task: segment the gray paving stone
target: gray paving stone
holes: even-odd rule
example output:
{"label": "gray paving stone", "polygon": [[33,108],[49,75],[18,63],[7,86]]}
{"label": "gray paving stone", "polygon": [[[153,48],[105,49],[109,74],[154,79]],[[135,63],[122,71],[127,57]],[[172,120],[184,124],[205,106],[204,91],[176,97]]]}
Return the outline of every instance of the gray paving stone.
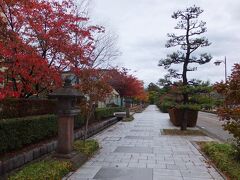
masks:
{"label": "gray paving stone", "polygon": [[161,176],[157,176],[159,177],[154,177],[153,180],[183,180],[183,178],[181,177],[175,177]]}
{"label": "gray paving stone", "polygon": [[154,177],[157,176],[161,176],[176,177],[182,177],[180,170],[176,170],[162,169],[154,169]]}
{"label": "gray paving stone", "polygon": [[120,146],[116,148],[114,152],[123,153],[151,153],[153,152],[152,148],[148,147],[140,147],[142,146],[134,147],[124,146]]}
{"label": "gray paving stone", "polygon": [[147,168],[113,168],[109,167],[111,168],[101,168],[98,172],[94,177],[94,179],[99,180],[104,180],[102,179],[109,180],[152,180],[153,178],[153,169]]}
{"label": "gray paving stone", "polygon": [[118,141],[122,138],[120,137],[107,137],[102,140],[104,141]]}
{"label": "gray paving stone", "polygon": [[[94,156],[72,175],[67,179],[76,180],[126,180],[139,180],[141,178],[145,180],[209,180],[211,179],[222,180],[221,176],[214,168],[210,168],[205,159],[197,149],[192,145],[191,141],[209,141],[213,139],[205,136],[193,136],[189,137],[185,136],[164,136],[160,134],[160,129],[171,128],[175,128],[169,121],[169,115],[159,112],[156,106],[149,106],[143,113],[135,114],[134,117],[134,121],[125,123],[121,122],[117,123],[108,130],[102,132],[92,137],[100,142],[101,148],[98,153]],[[149,177],[140,174],[146,170]],[[151,173],[147,169],[151,169]],[[138,175],[141,177],[136,177]]]}
{"label": "gray paving stone", "polygon": [[135,125],[135,127],[148,128],[152,128],[154,126],[148,125]]}
{"label": "gray paving stone", "polygon": [[76,171],[75,175],[79,178],[93,178],[97,172],[101,169],[101,166],[97,166],[99,167],[82,167],[80,170]]}
{"label": "gray paving stone", "polygon": [[[192,178],[187,177],[183,177],[183,180],[203,180],[202,178],[194,178],[190,177]],[[205,178],[204,179],[205,180],[213,180],[213,178]],[[214,178],[215,180],[219,180],[221,179],[216,179]]]}
{"label": "gray paving stone", "polygon": [[134,132],[144,132],[146,130],[142,129],[132,129],[129,131]]}
{"label": "gray paving stone", "polygon": [[212,178],[212,176],[207,172],[209,171],[203,171],[189,170],[181,170],[181,173],[183,177],[199,178],[205,179],[206,178]]}
{"label": "gray paving stone", "polygon": [[153,137],[151,136],[125,136],[125,139],[133,139],[146,140],[153,140]]}

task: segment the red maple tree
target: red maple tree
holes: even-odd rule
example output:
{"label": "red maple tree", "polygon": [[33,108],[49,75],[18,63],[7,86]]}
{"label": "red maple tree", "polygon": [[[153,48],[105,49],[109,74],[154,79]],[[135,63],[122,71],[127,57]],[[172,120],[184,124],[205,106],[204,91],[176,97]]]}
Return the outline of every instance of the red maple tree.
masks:
{"label": "red maple tree", "polygon": [[144,93],[144,91],[143,82],[138,79],[129,73],[128,69],[124,68],[120,69],[119,68],[115,68],[110,71],[110,75],[112,77],[109,81],[110,85],[118,92],[121,98],[121,99],[126,98],[137,98],[143,95]]}
{"label": "red maple tree", "polygon": [[55,88],[61,84],[60,73],[64,70],[74,67],[79,67],[79,64],[87,64],[89,60],[88,55],[94,47],[93,33],[103,31],[101,27],[93,26],[82,26],[82,23],[88,21],[87,18],[79,16],[75,4],[70,0],[64,0],[60,2],[55,0],[51,1],[33,0],[24,1],[8,0],[0,0],[0,24],[1,28],[0,37],[1,80],[4,86],[0,91],[2,98],[8,96],[16,96],[26,98],[34,94],[38,94],[44,91],[48,91]]}
{"label": "red maple tree", "polygon": [[90,119],[93,118],[94,113],[96,108],[98,104],[98,102],[104,101],[108,95],[112,92],[112,88],[109,84],[108,82],[109,76],[107,72],[106,74],[106,71],[99,69],[95,69],[91,67],[87,67],[89,68],[79,69],[75,69],[74,73],[76,77],[76,81],[79,82],[74,86],[78,89],[86,96],[85,101],[83,99],[80,104],[80,108],[82,113],[85,118],[85,126],[84,141],[87,137],[88,127]]}

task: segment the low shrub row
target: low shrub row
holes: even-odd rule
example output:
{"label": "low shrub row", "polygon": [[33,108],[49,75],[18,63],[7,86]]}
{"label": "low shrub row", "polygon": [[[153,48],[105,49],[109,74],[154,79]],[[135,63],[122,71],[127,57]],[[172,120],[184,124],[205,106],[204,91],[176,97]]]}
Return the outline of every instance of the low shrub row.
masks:
{"label": "low shrub row", "polygon": [[[39,116],[31,116],[27,117],[19,118],[6,119],[0,120],[0,154],[3,153],[23,148],[24,146],[40,142],[42,140],[48,139],[57,136],[57,117],[54,115],[41,115]],[[102,108],[96,110],[97,120],[101,120],[113,116],[113,113],[122,109],[118,108]],[[85,124],[83,116],[76,116],[74,122],[74,129],[79,129]],[[95,121],[89,121],[90,124]]]}
{"label": "low shrub row", "polygon": [[15,118],[30,116],[40,115],[49,114],[54,114],[56,105],[56,101],[52,100],[44,99],[5,99],[0,102],[0,119],[4,119]]}
{"label": "low shrub row", "polygon": [[239,180],[240,178],[240,162],[236,153],[238,152],[235,146],[228,144],[218,143],[214,142],[210,142],[206,143],[207,142],[203,142],[199,145],[201,146],[201,150],[212,160],[217,167],[229,177],[229,179],[234,179]]}
{"label": "low shrub row", "polygon": [[105,118],[112,117],[114,113],[115,112],[123,111],[125,110],[121,107],[108,107],[104,108],[97,108],[95,112],[95,119],[99,121],[100,120],[107,119]]}

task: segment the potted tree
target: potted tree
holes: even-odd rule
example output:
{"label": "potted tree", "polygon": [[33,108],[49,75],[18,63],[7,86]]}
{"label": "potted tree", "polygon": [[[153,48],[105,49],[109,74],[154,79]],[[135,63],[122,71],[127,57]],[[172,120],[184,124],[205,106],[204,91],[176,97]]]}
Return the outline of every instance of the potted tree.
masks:
{"label": "potted tree", "polygon": [[[172,18],[179,20],[175,28],[177,30],[184,33],[178,35],[174,33],[168,34],[169,39],[166,44],[166,48],[175,47],[179,47],[180,50],[167,55],[167,57],[159,61],[159,66],[163,66],[166,70],[167,68],[169,73],[166,77],[168,81],[172,78],[181,80],[176,86],[178,91],[181,96],[180,102],[176,102],[176,104],[173,111],[177,113],[181,119],[181,130],[186,130],[188,122],[190,117],[197,117],[195,112],[199,109],[191,100],[191,95],[195,88],[199,83],[199,81],[193,80],[189,80],[187,76],[187,72],[197,70],[197,68],[188,66],[191,64],[197,64],[201,65],[207,63],[212,59],[211,55],[207,53],[203,53],[198,56],[196,54],[196,50],[202,47],[206,47],[210,45],[208,39],[202,35],[207,31],[206,26],[206,22],[200,21],[198,20],[199,16],[204,12],[200,7],[193,6],[184,10],[180,10],[173,13]],[[173,68],[172,69],[172,65],[177,65],[182,64],[182,68],[181,72]],[[170,109],[170,117],[173,117],[173,114]]]}
{"label": "potted tree", "polygon": [[[196,126],[198,114],[198,111],[204,108],[212,106],[213,100],[211,97],[207,96],[208,93],[212,91],[212,88],[207,81],[207,83],[202,82],[198,82],[198,84],[197,85],[193,85],[183,86],[178,84],[178,86],[175,85],[170,91],[171,95],[172,93],[172,98],[168,100],[170,103],[168,111],[170,118],[171,122],[176,126],[181,126],[182,120],[185,118],[187,122],[186,126],[191,127],[192,127]],[[184,103],[183,95],[182,94],[184,93],[188,93],[188,103]]]}

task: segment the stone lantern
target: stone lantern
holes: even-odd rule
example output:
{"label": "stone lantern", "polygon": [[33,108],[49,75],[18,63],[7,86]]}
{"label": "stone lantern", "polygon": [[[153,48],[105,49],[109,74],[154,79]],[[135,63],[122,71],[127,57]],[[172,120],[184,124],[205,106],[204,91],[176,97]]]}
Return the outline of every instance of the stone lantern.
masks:
{"label": "stone lantern", "polygon": [[58,155],[69,156],[71,156],[72,150],[73,152],[74,132],[74,116],[80,113],[80,109],[76,107],[76,104],[77,100],[84,97],[82,93],[81,93],[76,89],[72,87],[71,80],[68,76],[65,80],[64,86],[58,89],[49,95],[49,98],[53,99],[57,99],[57,105],[58,125],[58,140],[57,149],[56,151]]}
{"label": "stone lantern", "polygon": [[130,116],[130,109],[132,101],[130,98],[126,98],[125,100],[126,112],[126,117],[129,118]]}

